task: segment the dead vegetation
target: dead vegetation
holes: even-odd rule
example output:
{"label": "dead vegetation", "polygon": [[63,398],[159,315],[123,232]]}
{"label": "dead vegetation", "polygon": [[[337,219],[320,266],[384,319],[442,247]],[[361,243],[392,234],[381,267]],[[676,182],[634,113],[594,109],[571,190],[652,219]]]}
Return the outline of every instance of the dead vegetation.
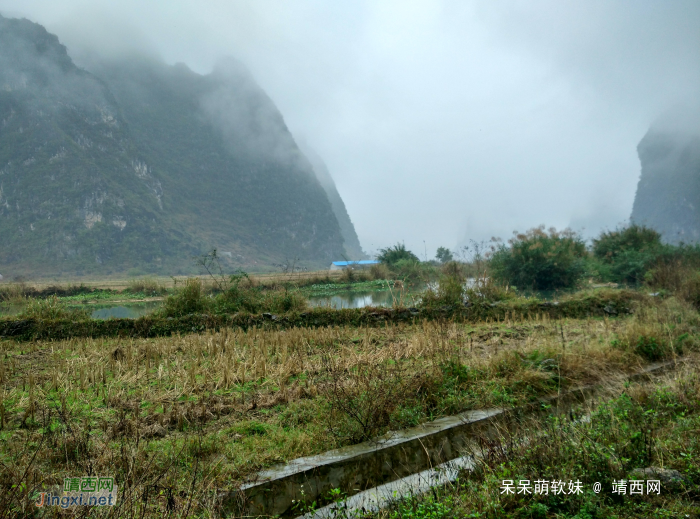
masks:
{"label": "dead vegetation", "polygon": [[[379,328],[334,327],[281,330],[225,330],[221,332],[145,340],[74,340],[51,342],[0,342],[0,453],[0,484],[5,491],[19,478],[27,482],[23,498],[12,497],[14,511],[37,487],[60,483],[64,476],[87,474],[113,474],[132,495],[131,510],[154,516],[168,510],[184,516],[186,510],[208,510],[212,488],[230,488],[253,472],[274,463],[367,439],[385,432],[468,409],[514,405],[568,388],[598,382],[609,376],[634,371],[654,357],[639,347],[641,337],[656,341],[658,358],[670,358],[696,348],[697,313],[684,303],[673,299],[653,302],[626,319],[551,320],[544,316],[508,315],[504,321],[464,325],[443,320]],[[155,486],[171,497],[142,503],[136,498]]]}

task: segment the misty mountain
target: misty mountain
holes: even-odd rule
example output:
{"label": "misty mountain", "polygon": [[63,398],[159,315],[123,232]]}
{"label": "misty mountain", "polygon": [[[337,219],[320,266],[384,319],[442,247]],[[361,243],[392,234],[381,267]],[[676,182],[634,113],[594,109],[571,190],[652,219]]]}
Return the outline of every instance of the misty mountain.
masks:
{"label": "misty mountain", "polygon": [[661,233],[664,240],[670,243],[692,243],[700,241],[700,118],[695,110],[679,109],[666,114],[654,123],[640,142],[637,149],[642,169],[631,217],[632,221],[654,228]]}
{"label": "misty mountain", "polygon": [[305,155],[311,163],[318,179],[321,185],[324,189],[328,197],[335,215],[339,223],[344,243],[347,260],[356,260],[369,259],[369,257],[362,249],[356,232],[345,205],[337,189],[334,181],[325,163],[321,157],[305,143],[301,142],[300,147]]}
{"label": "misty mountain", "polygon": [[[57,37],[31,21],[0,18],[0,262],[4,273],[112,273],[137,267],[146,272],[189,272],[195,257],[215,247],[230,266],[248,267],[293,261],[310,266],[323,266],[344,255],[343,236],[353,256],[360,244],[340,198],[328,201],[329,176],[322,187],[309,160],[301,153],[276,107],[243,66],[231,59],[220,63],[210,75],[199,75],[181,64],[170,66],[149,57],[90,62],[89,71],[76,66]],[[340,226],[336,216],[338,199],[342,207]]]}

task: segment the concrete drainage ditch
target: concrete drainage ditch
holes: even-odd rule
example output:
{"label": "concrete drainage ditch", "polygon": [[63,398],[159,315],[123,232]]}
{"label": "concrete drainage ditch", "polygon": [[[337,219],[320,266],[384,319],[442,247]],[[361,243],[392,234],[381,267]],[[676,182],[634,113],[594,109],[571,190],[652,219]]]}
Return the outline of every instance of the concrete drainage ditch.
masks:
{"label": "concrete drainage ditch", "polygon": [[[286,464],[258,473],[255,479],[235,490],[221,493],[219,497],[224,513],[231,517],[293,517],[297,515],[294,505],[300,501],[320,501],[334,489],[340,489],[349,498],[344,505],[353,508],[377,508],[391,496],[402,495],[448,481],[472,462],[463,456],[473,438],[493,436],[499,430],[512,427],[525,418],[552,413],[552,408],[559,413],[569,413],[592,399],[602,386],[583,387],[512,409],[490,409],[467,412],[444,418],[407,430],[392,432],[376,440],[327,452],[319,455],[293,460]],[[656,375],[675,368],[675,361],[650,365],[627,379],[634,380]],[[321,511],[314,515],[322,518],[325,512]]]}

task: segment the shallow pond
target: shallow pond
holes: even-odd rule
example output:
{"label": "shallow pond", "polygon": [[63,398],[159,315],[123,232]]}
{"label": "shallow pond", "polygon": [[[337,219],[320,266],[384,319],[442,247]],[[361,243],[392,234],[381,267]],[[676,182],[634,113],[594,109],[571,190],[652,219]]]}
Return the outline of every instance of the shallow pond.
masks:
{"label": "shallow pond", "polygon": [[332,295],[312,296],[308,298],[310,306],[315,307],[326,307],[334,309],[348,309],[370,307],[389,307],[395,304],[401,304],[407,306],[413,306],[417,301],[417,294],[397,291],[382,290],[384,291],[360,292],[356,292],[350,291]]}
{"label": "shallow pond", "polygon": [[[308,300],[311,307],[325,307],[335,309],[352,309],[368,307],[390,307],[396,304],[410,307],[417,304],[421,292],[426,287],[419,287],[419,289],[397,290],[355,291],[350,290],[328,295],[309,296]],[[90,310],[91,317],[95,319],[124,318],[137,318],[150,314],[162,305],[162,301],[147,301],[147,302],[70,305],[71,308]],[[0,309],[0,317],[17,315],[22,312],[23,306],[18,305],[8,306],[2,305]]]}
{"label": "shallow pond", "polygon": [[153,301],[151,302],[129,304],[124,304],[116,306],[101,306],[93,310],[91,314],[91,318],[98,319],[121,318],[138,318],[151,313],[156,309],[161,306],[162,302],[160,301]]}
{"label": "shallow pond", "polygon": [[[151,313],[163,303],[160,301],[151,301],[153,302],[130,303],[115,305],[71,305],[70,308],[83,309],[88,309],[91,313],[91,317],[95,319],[122,318],[137,318]],[[11,306],[0,306],[0,317],[13,316],[21,313],[23,307],[19,305],[13,305]]]}

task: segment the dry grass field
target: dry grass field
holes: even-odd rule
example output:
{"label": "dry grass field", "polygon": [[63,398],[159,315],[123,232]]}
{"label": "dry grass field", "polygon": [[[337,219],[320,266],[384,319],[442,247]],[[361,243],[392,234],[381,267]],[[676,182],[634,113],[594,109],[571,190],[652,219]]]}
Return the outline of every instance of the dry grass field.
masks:
{"label": "dry grass field", "polygon": [[[685,303],[673,298],[642,302],[631,317],[550,320],[507,317],[504,321],[459,324],[445,320],[376,328],[337,327],[278,330],[234,330],[152,339],[78,339],[49,342],[0,342],[0,483],[3,489],[0,510],[23,514],[32,492],[72,475],[107,474],[116,478],[124,490],[121,507],[109,513],[127,517],[161,517],[166,511],[175,517],[216,515],[215,489],[231,489],[258,470],[294,458],[362,441],[385,433],[469,409],[513,406],[567,389],[634,372],[650,361],[680,357],[696,350],[698,313]],[[173,498],[143,501],[144,492],[155,487]],[[92,509],[95,517],[109,512]]]}

